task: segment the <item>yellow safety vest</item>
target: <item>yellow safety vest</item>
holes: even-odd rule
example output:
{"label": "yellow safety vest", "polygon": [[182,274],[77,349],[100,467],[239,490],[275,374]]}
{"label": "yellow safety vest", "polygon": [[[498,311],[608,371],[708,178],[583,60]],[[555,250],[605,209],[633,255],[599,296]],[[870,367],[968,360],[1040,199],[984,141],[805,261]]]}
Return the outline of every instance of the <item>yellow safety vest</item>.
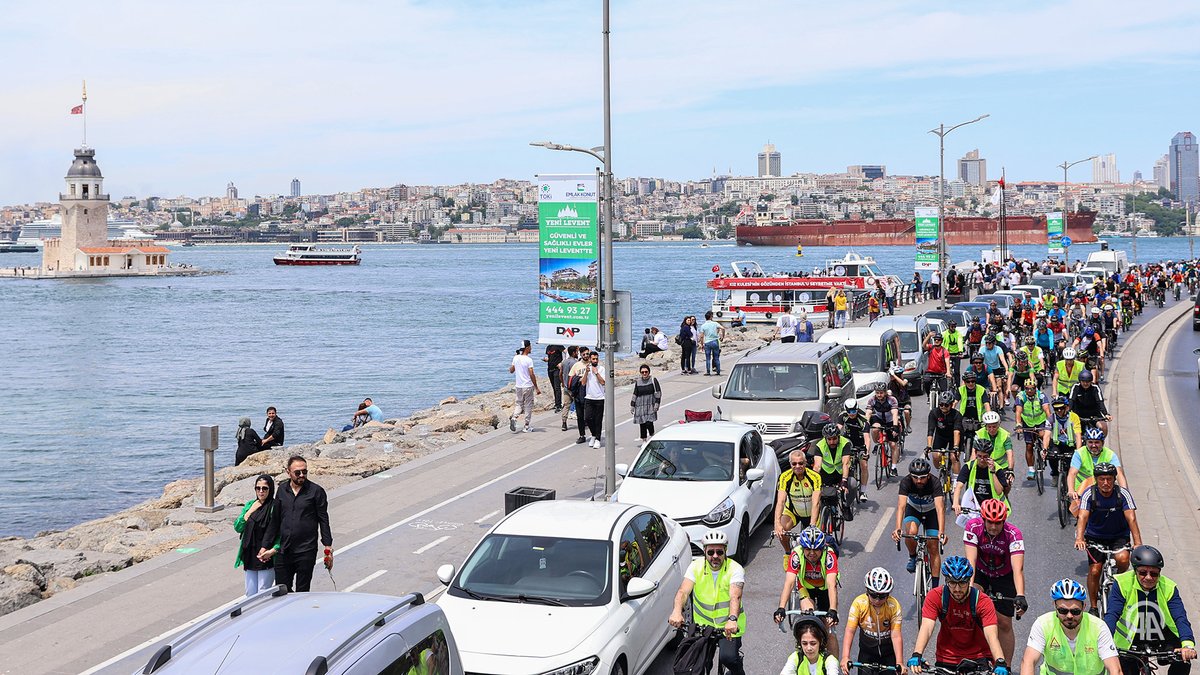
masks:
{"label": "yellow safety vest", "polygon": [[[1080,361],[1076,359],[1069,362],[1065,359],[1059,361],[1056,365],[1058,377],[1057,394],[1062,395],[1067,395],[1078,381],[1080,373],[1084,370],[1084,364]],[[1066,368],[1067,363],[1071,363],[1074,366],[1069,373]]]}
{"label": "yellow safety vest", "polygon": [[991,457],[995,463],[997,470],[1008,469],[1007,449],[1009,438],[1008,431],[1002,427],[998,427],[997,434],[993,437],[988,434],[986,426],[977,432],[976,438],[982,438],[992,441],[993,447]]}
{"label": "yellow safety vest", "polygon": [[[968,463],[969,471],[966,489],[973,491],[976,481],[976,474],[978,466],[978,461],[973,459]],[[1006,496],[1004,495],[1003,490],[996,491],[989,477],[989,489],[991,493],[991,498],[1001,501],[1008,505],[1009,503]]]}
{"label": "yellow safety vest", "polygon": [[1094,477],[1094,468],[1096,464],[1105,463],[1112,463],[1115,453],[1105,445],[1101,451],[1097,459],[1093,460],[1090,452],[1086,447],[1075,450],[1080,456],[1080,466],[1077,472],[1076,481],[1074,487],[1077,492],[1084,481]]}
{"label": "yellow safety vest", "polygon": [[[1128,650],[1137,634],[1140,611],[1139,593],[1146,594],[1148,603],[1148,593],[1142,589],[1135,577],[1135,570],[1131,569],[1115,575],[1114,579],[1126,603],[1113,633],[1114,641],[1118,649]],[[1160,576],[1155,589],[1156,595],[1156,604],[1166,629],[1176,636],[1179,635],[1175,621],[1167,606],[1168,601],[1173,597],[1176,591],[1176,583],[1164,576]],[[1184,642],[1184,646],[1195,646]]]}
{"label": "yellow safety vest", "polygon": [[822,438],[817,444],[817,448],[821,456],[821,471],[827,474],[840,473],[842,469],[842,460],[844,451],[849,447],[849,441],[843,436],[839,436],[837,448],[833,452],[832,457],[830,454],[831,450],[825,438]]}
{"label": "yellow safety vest", "polygon": [[1044,661],[1040,671],[1040,675],[1103,675],[1106,671],[1103,661],[1099,656],[1098,647],[1099,625],[1103,622],[1098,618],[1084,612],[1075,643],[1074,652],[1054,611],[1040,616],[1037,621],[1041,626],[1046,640],[1043,652]]}
{"label": "yellow safety vest", "polygon": [[[705,559],[698,559],[692,563],[692,575],[695,579],[692,595],[693,619],[696,625],[723,628],[730,613],[731,603],[730,591],[732,570],[741,567],[738,563],[726,558],[714,582],[711,568]],[[738,629],[733,638],[744,635],[746,616],[744,605],[740,607],[737,621]]]}
{"label": "yellow safety vest", "polygon": [[956,329],[948,330],[944,333],[944,345],[948,353],[952,356],[960,355],[963,351],[963,339]]}
{"label": "yellow safety vest", "polygon": [[[978,420],[985,412],[983,399],[984,388],[976,383],[974,395],[976,415],[974,419]],[[965,419],[967,408],[967,399],[970,394],[967,390],[966,385],[962,385],[958,388],[959,394],[959,402],[958,411]]]}

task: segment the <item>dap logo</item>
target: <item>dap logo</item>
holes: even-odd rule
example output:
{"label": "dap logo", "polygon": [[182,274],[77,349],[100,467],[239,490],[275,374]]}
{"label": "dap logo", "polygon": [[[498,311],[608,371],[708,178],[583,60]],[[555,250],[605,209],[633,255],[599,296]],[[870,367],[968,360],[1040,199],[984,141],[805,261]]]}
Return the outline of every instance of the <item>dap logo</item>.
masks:
{"label": "dap logo", "polygon": [[556,329],[556,335],[562,335],[568,337],[573,337],[579,333],[580,329],[575,327],[571,327],[557,326]]}

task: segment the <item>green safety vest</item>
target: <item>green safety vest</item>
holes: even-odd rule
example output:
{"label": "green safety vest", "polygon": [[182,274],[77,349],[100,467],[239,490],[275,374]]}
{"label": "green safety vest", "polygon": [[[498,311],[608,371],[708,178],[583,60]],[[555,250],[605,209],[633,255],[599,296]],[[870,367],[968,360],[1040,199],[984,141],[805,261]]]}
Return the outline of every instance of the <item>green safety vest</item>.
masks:
{"label": "green safety vest", "polygon": [[[731,602],[730,581],[734,567],[741,567],[738,563],[726,558],[714,583],[711,569],[705,559],[698,559],[692,563],[692,575],[695,579],[692,595],[693,619],[696,625],[723,628],[730,613]],[[733,637],[741,637],[745,631],[746,614],[743,605],[739,610],[737,623],[738,629]]]}
{"label": "green safety vest", "polygon": [[[978,466],[978,461],[973,459],[968,464],[969,470],[967,484],[967,489],[973,491],[976,483],[976,473]],[[1003,490],[997,491],[989,479],[989,489],[991,492],[991,498],[1001,501],[1007,505],[1009,504],[1006,496],[1004,495]]]}
{"label": "green safety vest", "polygon": [[1068,413],[1067,417],[1064,421],[1056,415],[1051,415],[1051,442],[1059,442],[1065,435],[1066,441],[1064,441],[1077,449],[1080,444],[1080,439],[1076,437],[1074,424],[1071,419],[1072,413]]}
{"label": "green safety vest", "polygon": [[961,354],[963,350],[963,339],[956,329],[948,330],[944,333],[944,346],[949,354],[953,356]]}
{"label": "green safety vest", "polygon": [[432,654],[432,650],[428,649],[424,649],[418,656],[418,661],[409,670],[406,675],[429,675],[430,670],[428,664],[428,659]]}
{"label": "green safety vest", "polygon": [[838,445],[832,457],[829,455],[831,450],[825,438],[818,441],[817,448],[821,455],[821,471],[827,474],[840,473],[842,469],[842,460],[844,451],[849,445],[849,441],[843,436],[839,436]]}
{"label": "green safety vest", "polygon": [[1030,399],[1024,391],[1023,391],[1018,394],[1022,407],[1020,421],[1024,424],[1032,426],[1041,424],[1046,421],[1047,417],[1045,409],[1040,401],[1036,398]]}
{"label": "green safety vest", "polygon": [[1076,492],[1084,480],[1093,478],[1095,464],[1104,463],[1112,463],[1115,453],[1108,446],[1103,446],[1097,459],[1093,460],[1090,451],[1085,447],[1076,451],[1081,457],[1080,467],[1077,472],[1075,486]]}
{"label": "green safety vest", "polygon": [[1047,311],[1050,311],[1053,307],[1054,299],[1055,299],[1053,294],[1047,294],[1043,296],[1042,301],[1043,308]]}
{"label": "green safety vest", "polygon": [[1041,675],[1103,675],[1106,671],[1104,663],[1098,652],[1098,642],[1099,630],[1102,620],[1085,612],[1082,616],[1073,651],[1055,612],[1050,612],[1039,617],[1037,621],[1043,629],[1045,644],[1043,652],[1044,662],[1039,671]]}
{"label": "green safety vest", "polygon": [[993,445],[993,450],[991,456],[995,463],[997,471],[1010,468],[1007,461],[1007,451],[1012,448],[1009,438],[1009,433],[1002,427],[998,427],[997,433],[995,437],[989,436],[986,427],[982,427],[977,433],[976,438],[983,438],[992,441]]}
{"label": "green safety vest", "polygon": [[1040,373],[1045,365],[1041,362],[1042,352],[1040,347],[1036,346],[1032,349],[1022,347],[1020,351],[1024,352],[1028,356],[1032,371],[1035,373]]}
{"label": "green safety vest", "polygon": [[[811,671],[807,666],[812,665],[807,662],[806,658],[802,652],[797,650],[796,654],[797,658],[797,667],[795,672],[799,675],[808,675]],[[823,675],[826,673],[826,659],[830,656],[823,652],[820,652],[816,665],[816,673]]]}
{"label": "green safety vest", "polygon": [[[1137,634],[1137,626],[1140,614],[1138,593],[1146,594],[1148,603],[1148,593],[1142,589],[1135,576],[1135,570],[1131,568],[1127,571],[1115,575],[1114,579],[1125,601],[1125,606],[1113,632],[1114,641],[1118,649],[1128,650]],[[1167,606],[1167,602],[1176,594],[1176,583],[1164,576],[1160,576],[1155,589],[1157,596],[1156,604],[1166,629],[1176,636],[1179,635],[1175,621]],[[1194,646],[1184,641],[1183,646]]]}
{"label": "green safety vest", "polygon": [[[1079,376],[1084,369],[1084,364],[1077,359],[1072,361],[1061,360],[1056,365],[1058,377],[1057,394],[1062,395],[1069,394],[1074,385],[1078,382]],[[1069,373],[1066,367],[1068,363],[1072,363],[1075,367]]]}
{"label": "green safety vest", "polygon": [[[798,582],[806,589],[812,589],[817,590],[826,588],[825,581],[825,574],[829,567],[829,557],[832,553],[831,549],[827,546],[822,553],[820,561],[820,569],[822,573],[822,585],[811,584],[807,579],[805,573],[809,564],[807,559],[801,550],[794,550],[794,555],[799,556],[799,565],[797,565],[797,576]],[[840,572],[837,577],[840,579]],[[840,587],[840,580],[838,584]]]}
{"label": "green safety vest", "polygon": [[[974,395],[976,415],[974,419],[978,420],[984,414],[984,401],[983,403],[984,388],[976,383]],[[970,394],[967,390],[966,385],[962,385],[958,388],[959,396],[959,403],[958,410],[961,415],[966,416],[967,404],[967,399]]]}

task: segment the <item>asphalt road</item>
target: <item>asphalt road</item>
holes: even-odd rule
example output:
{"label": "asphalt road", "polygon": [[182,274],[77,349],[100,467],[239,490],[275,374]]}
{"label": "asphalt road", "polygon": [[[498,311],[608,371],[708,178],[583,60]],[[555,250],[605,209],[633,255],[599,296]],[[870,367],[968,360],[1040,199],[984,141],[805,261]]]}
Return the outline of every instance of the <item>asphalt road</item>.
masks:
{"label": "asphalt road", "polygon": [[[1175,421],[1184,439],[1200,438],[1200,416],[1196,415],[1198,392],[1197,356],[1191,352],[1200,347],[1200,333],[1184,326],[1167,345],[1167,369],[1159,374],[1164,378]],[[1192,458],[1200,467],[1200,447],[1192,447]],[[1183,319],[1187,324],[1191,324],[1191,318]]]}

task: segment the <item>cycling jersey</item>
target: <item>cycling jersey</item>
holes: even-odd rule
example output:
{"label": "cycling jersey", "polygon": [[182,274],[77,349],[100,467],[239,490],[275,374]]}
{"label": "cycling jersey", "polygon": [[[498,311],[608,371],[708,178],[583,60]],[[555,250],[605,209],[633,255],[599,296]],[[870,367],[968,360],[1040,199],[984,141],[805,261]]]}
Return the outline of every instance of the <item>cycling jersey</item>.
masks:
{"label": "cycling jersey", "polygon": [[904,515],[920,518],[933,515],[932,528],[937,526],[935,507],[935,498],[940,497],[945,497],[942,482],[931,478],[923,487],[918,485],[911,476],[905,475],[899,482],[899,495],[906,498]]}
{"label": "cycling jersey", "polygon": [[[852,634],[857,628],[860,632],[859,641],[859,661],[884,665],[892,665],[896,663],[891,642],[892,631],[902,623],[903,610],[898,600],[890,595],[879,608],[872,606],[868,595],[864,593],[855,598],[850,607],[847,617],[846,630]],[[883,660],[887,656],[891,656],[892,660]]]}
{"label": "cycling jersey", "polygon": [[979,354],[983,356],[985,365],[989,371],[994,372],[1002,368],[1001,357],[1004,353],[999,346],[994,346],[990,348],[984,347],[979,350]]}
{"label": "cycling jersey", "polygon": [[938,450],[949,447],[953,443],[955,431],[962,432],[962,416],[953,406],[947,411],[943,412],[940,407],[935,407],[930,412],[928,418],[928,428],[927,435],[933,437],[933,447]]}
{"label": "cycling jersey", "polygon": [[844,411],[840,415],[839,422],[843,430],[843,434],[855,448],[865,448],[865,433],[868,423],[866,416],[861,413],[853,416]]}
{"label": "cycling jersey", "polygon": [[1035,330],[1034,335],[1038,348],[1044,350],[1048,350],[1053,347],[1054,335],[1052,330],[1048,327],[1044,330]]}
{"label": "cycling jersey", "polygon": [[922,619],[941,620],[941,625],[937,635],[934,661],[954,666],[967,659],[990,659],[991,655],[982,627],[997,625],[997,616],[993,602],[985,595],[978,593],[974,614],[971,610],[970,597],[960,603],[949,597],[949,603],[945,610],[945,615],[942,619],[942,598],[950,593],[935,588],[927,595],[921,610]]}
{"label": "cycling jersey", "polygon": [[983,518],[975,517],[966,523],[964,530],[964,545],[977,549],[976,572],[993,578],[1013,572],[1011,557],[1015,555],[1024,555],[1025,547],[1021,530],[1010,522],[1006,522],[1001,532],[995,537],[988,536]]}
{"label": "cycling jersey", "polygon": [[1094,384],[1086,387],[1078,382],[1072,389],[1070,396],[1070,404],[1072,411],[1078,414],[1080,418],[1101,418],[1108,414],[1100,388]]}
{"label": "cycling jersey", "polygon": [[871,413],[870,418],[872,422],[881,421],[886,424],[891,424],[893,421],[891,412],[897,409],[898,405],[895,397],[889,395],[882,398],[882,399],[877,396],[872,396],[868,404],[868,408]]}
{"label": "cycling jersey", "polygon": [[805,589],[826,589],[826,575],[830,573],[838,574],[838,558],[832,549],[827,547],[823,553],[820,562],[815,565],[809,563],[802,553],[803,549],[798,548],[794,549],[788,559],[787,573],[797,574],[798,579]]}
{"label": "cycling jersey", "polygon": [[821,478],[819,474],[811,469],[804,469],[804,479],[796,479],[793,469],[789,468],[781,473],[777,489],[785,493],[785,509],[793,515],[802,518],[810,518],[812,513],[812,499],[814,494],[820,494]]}
{"label": "cycling jersey", "polygon": [[1124,510],[1137,510],[1131,493],[1127,489],[1117,485],[1107,498],[1094,485],[1085,490],[1081,498],[1081,509],[1089,512],[1085,536],[1096,539],[1114,539],[1131,536],[1130,528],[1124,514]]}

